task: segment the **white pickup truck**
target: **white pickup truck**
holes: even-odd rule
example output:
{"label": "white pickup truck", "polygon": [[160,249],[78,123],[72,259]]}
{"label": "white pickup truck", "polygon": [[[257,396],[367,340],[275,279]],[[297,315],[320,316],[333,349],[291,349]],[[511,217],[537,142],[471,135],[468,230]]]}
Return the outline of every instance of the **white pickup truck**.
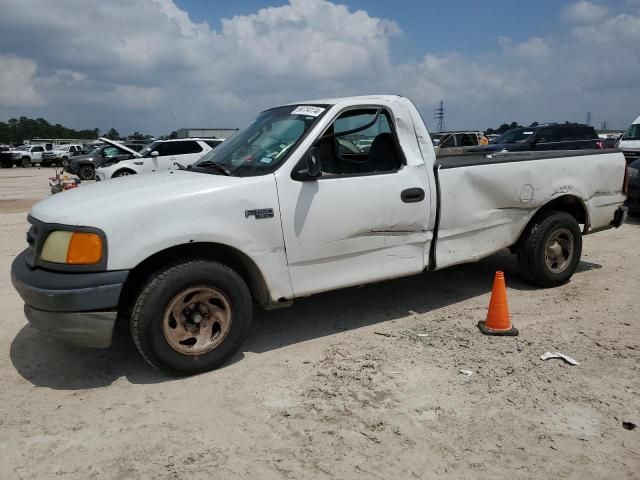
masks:
{"label": "white pickup truck", "polygon": [[[621,225],[625,219],[626,164],[622,153],[613,150],[463,155],[436,161],[432,142],[416,107],[406,98],[395,96],[371,96],[315,101],[283,106],[264,111],[247,129],[233,136],[188,169],[132,176],[87,186],[51,197],[35,205],[29,216],[28,248],[12,262],[12,282],[24,300],[27,320],[46,333],[78,345],[101,347],[110,345],[116,320],[128,322],[137,348],[150,364],[172,374],[190,374],[216,368],[240,348],[251,322],[253,301],[265,308],[289,305],[294,298],[478,260],[507,247],[516,253],[524,278],[545,288],[569,281],[581,257],[582,235]],[[373,138],[369,150],[351,149],[350,139]]]}

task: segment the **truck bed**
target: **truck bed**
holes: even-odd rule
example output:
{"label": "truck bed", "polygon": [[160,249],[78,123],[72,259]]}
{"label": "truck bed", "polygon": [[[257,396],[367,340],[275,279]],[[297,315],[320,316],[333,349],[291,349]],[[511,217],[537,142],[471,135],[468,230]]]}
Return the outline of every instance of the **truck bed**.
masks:
{"label": "truck bed", "polygon": [[438,268],[480,259],[514,243],[537,210],[550,202],[563,198],[584,213],[582,221],[585,231],[605,227],[612,221],[616,209],[625,198],[622,191],[624,158],[619,149],[497,153],[491,155],[474,153],[438,158],[440,191],[440,217],[435,259]]}
{"label": "truck bed", "polygon": [[536,152],[505,152],[483,153],[466,153],[461,155],[445,156],[438,157],[436,161],[441,167],[441,169],[447,169],[472,166],[483,165],[541,160],[546,160],[556,158],[563,158],[581,156],[601,155],[622,152],[618,149],[592,149],[590,150],[563,150]]}

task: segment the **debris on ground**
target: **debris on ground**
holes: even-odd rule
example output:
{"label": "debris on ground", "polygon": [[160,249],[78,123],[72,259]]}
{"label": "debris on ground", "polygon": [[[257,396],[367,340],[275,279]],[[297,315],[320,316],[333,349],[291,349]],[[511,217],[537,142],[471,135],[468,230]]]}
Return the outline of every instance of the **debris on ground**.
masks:
{"label": "debris on ground", "polygon": [[569,356],[560,352],[545,352],[540,358],[545,361],[550,359],[557,358],[564,360],[567,363],[576,366],[580,364],[576,360]]}

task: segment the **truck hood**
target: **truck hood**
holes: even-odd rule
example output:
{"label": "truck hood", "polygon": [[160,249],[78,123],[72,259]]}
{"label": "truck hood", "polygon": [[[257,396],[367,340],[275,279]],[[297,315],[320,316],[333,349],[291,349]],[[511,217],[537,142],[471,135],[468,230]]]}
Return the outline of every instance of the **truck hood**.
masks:
{"label": "truck hood", "polygon": [[621,140],[619,143],[619,148],[623,150],[640,150],[640,140]]}
{"label": "truck hood", "polygon": [[[107,182],[99,182],[53,195],[39,202],[32,207],[31,214],[34,218],[47,223],[56,223],[77,226],[92,226],[100,228],[105,224],[118,224],[118,218],[129,211],[133,212],[147,211],[150,215],[161,210],[164,205],[174,205],[181,199],[220,190],[224,190],[246,182],[247,178],[231,177],[203,173],[179,171],[164,171],[113,179]],[[157,218],[163,218],[158,212]]]}

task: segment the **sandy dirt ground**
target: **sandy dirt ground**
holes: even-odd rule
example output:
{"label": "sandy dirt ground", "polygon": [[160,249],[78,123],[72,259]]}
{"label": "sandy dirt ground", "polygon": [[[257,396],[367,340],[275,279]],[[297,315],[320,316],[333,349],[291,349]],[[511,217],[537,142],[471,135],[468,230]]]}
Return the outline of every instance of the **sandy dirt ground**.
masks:
{"label": "sandy dirt ground", "polygon": [[[75,349],[56,343],[26,324],[20,299],[9,282],[10,261],[25,247],[26,215],[30,204],[47,194],[46,178],[53,170],[0,170],[0,474],[1,478],[152,479],[191,478],[299,479],[410,478],[492,479],[499,478],[640,479],[640,428],[625,430],[623,421],[640,425],[640,221],[631,221],[621,228],[585,238],[583,259],[573,280],[563,287],[545,290],[531,287],[519,279],[513,257],[505,252],[474,264],[389,282],[320,295],[299,301],[289,309],[258,314],[242,352],[218,371],[184,379],[168,378],[148,367],[137,353],[125,330],[117,333],[113,348],[102,350]],[[505,270],[512,319],[521,332],[516,338],[484,337],[475,326],[485,316],[494,271]],[[562,351],[580,362],[579,366],[539,358],[546,351]]]}

